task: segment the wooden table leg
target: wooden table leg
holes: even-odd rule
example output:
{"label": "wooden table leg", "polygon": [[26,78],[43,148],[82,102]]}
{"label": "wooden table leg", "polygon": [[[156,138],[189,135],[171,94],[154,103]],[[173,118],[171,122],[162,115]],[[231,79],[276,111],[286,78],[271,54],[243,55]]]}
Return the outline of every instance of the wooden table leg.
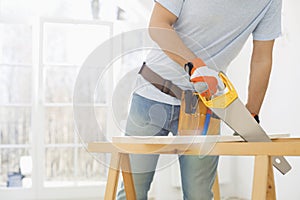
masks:
{"label": "wooden table leg", "polygon": [[121,154],[121,167],[123,179],[126,195],[126,199],[131,200],[136,200],[136,196],[133,179],[131,171],[130,161],[129,156],[128,154]]}
{"label": "wooden table leg", "polygon": [[219,186],[218,175],[216,174],[215,180],[213,186],[212,191],[213,189],[213,192],[214,200],[220,200],[220,193]]}
{"label": "wooden table leg", "polygon": [[274,177],[273,168],[272,157],[270,156],[268,156],[269,160],[268,178],[267,193],[267,198],[265,199],[270,200],[276,200],[275,184]]}
{"label": "wooden table leg", "polygon": [[274,179],[272,161],[270,156],[264,155],[258,155],[260,156],[255,156],[254,175],[253,183],[252,196],[252,200],[276,200]]}
{"label": "wooden table leg", "polygon": [[120,168],[121,154],[117,152],[113,153],[112,152],[110,166],[108,176],[106,188],[104,200],[113,200],[117,197],[116,196],[118,185],[119,174]]}

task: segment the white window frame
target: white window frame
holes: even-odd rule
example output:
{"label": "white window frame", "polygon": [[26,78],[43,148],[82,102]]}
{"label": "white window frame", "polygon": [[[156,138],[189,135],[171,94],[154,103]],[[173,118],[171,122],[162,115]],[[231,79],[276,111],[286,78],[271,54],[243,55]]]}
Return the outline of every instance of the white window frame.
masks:
{"label": "white window frame", "polygon": [[[43,62],[44,48],[43,44],[44,38],[44,24],[47,23],[70,24],[87,25],[100,25],[109,27],[109,37],[112,37],[113,33],[113,23],[111,22],[96,20],[78,20],[68,19],[46,18],[39,17],[32,22],[32,40],[33,42],[32,47],[33,51],[32,66],[32,79],[31,126],[31,143],[33,167],[31,176],[32,180],[32,188],[0,188],[0,194],[1,198],[15,200],[19,199],[26,200],[38,199],[41,200],[46,199],[48,200],[53,199],[57,200],[58,199],[103,199],[106,181],[99,181],[99,185],[90,186],[76,185],[78,186],[56,187],[45,187],[43,178],[45,174],[45,153],[44,134],[39,134],[44,132],[44,121],[45,111],[46,106],[44,100],[44,76],[43,68],[44,64]],[[73,104],[55,103],[54,106],[73,106]],[[111,127],[109,119],[107,122],[107,131],[110,131]],[[99,105],[103,107],[108,105]]]}

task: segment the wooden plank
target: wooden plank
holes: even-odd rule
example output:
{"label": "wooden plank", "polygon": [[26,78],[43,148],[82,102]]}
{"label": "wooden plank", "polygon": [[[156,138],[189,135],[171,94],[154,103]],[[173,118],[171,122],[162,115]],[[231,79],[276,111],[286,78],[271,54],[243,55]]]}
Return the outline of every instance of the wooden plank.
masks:
{"label": "wooden plank", "polygon": [[217,143],[214,147],[210,152],[210,155],[239,155],[244,156],[259,155],[280,156],[299,156],[300,154],[300,140],[285,142],[280,142],[280,140],[276,141],[278,142],[255,142],[233,143]]}
{"label": "wooden plank", "polygon": [[[139,136],[116,136],[112,138],[112,142],[115,143],[128,143],[135,144],[133,143],[140,144],[181,144],[198,143],[202,143],[207,141],[224,142],[241,142],[245,141],[239,136],[227,135],[209,135],[205,136],[195,135],[193,136],[155,136],[151,137]],[[269,134],[269,137],[272,139],[286,138],[289,137],[289,134]]]}
{"label": "wooden plank", "polygon": [[[91,152],[108,152],[112,149],[112,151],[117,151],[125,153],[136,154],[174,154],[197,155],[227,155],[248,156],[259,155],[296,156],[300,156],[300,141],[281,142],[234,142],[218,143],[220,142],[210,144],[206,143],[206,148],[204,152],[200,150],[203,146],[203,143],[183,144],[141,144],[119,143],[115,143],[106,148],[102,147],[107,143],[90,143],[88,149]],[[211,149],[207,151],[208,144]]]}
{"label": "wooden plank", "polygon": [[[117,142],[97,142],[97,141],[89,143],[87,149],[90,152],[101,152],[105,153],[116,152],[122,152],[125,150],[121,148],[121,149],[114,144],[118,144],[118,146],[122,145],[122,143],[125,144],[129,144],[131,145],[136,143],[145,144],[156,144],[160,145],[169,144],[180,144],[184,146],[186,146],[192,144],[201,144],[204,142],[211,141],[209,142],[213,141],[213,139],[209,139],[205,141],[201,142],[197,141],[197,139],[184,139],[185,136],[174,136],[176,137],[175,142],[172,137],[169,139],[165,136],[163,140],[162,138],[160,143],[159,138],[155,139],[155,142],[151,141],[143,140],[144,143],[140,142],[136,142],[132,143],[128,142],[127,140],[121,139],[123,141]],[[276,142],[276,143],[281,142],[279,143],[287,142],[291,144],[292,143],[297,144],[295,143],[300,142],[300,138],[293,138],[289,137],[291,138],[273,138],[273,143]],[[220,146],[225,146],[221,143],[226,143],[226,142],[230,143],[231,146],[236,142],[228,142],[229,141],[222,142],[219,140],[215,140],[219,147]],[[240,143],[244,144],[246,142],[241,142],[235,141],[239,144]],[[180,137],[183,137],[182,141]],[[165,140],[169,140],[170,141],[163,141]],[[154,136],[157,137],[159,136]],[[221,145],[218,144],[220,143]]]}
{"label": "wooden plank", "polygon": [[267,195],[267,186],[268,176],[269,160],[270,160],[268,156],[264,155],[260,155],[255,157],[254,174],[253,184],[252,193],[252,200],[265,200]]}
{"label": "wooden plank", "polygon": [[110,142],[92,142],[88,144],[87,149],[88,152],[110,153],[117,152],[121,152],[123,151],[119,149],[114,145]]}
{"label": "wooden plank", "polygon": [[143,137],[138,137],[134,136],[130,137],[125,136],[113,137],[112,139],[113,143],[122,143],[141,144],[179,144],[198,143],[202,143],[208,140],[210,141],[223,142],[239,142],[244,141],[240,136],[224,135],[225,136],[213,135],[209,135],[205,136],[163,136]]}
{"label": "wooden plank", "polygon": [[120,166],[121,154],[119,153],[112,153],[111,157],[111,161],[109,170],[107,182],[106,186],[106,190],[104,199],[107,200],[112,200],[116,198],[117,189],[118,185],[119,174]]}
{"label": "wooden plank", "polygon": [[121,166],[123,179],[126,195],[126,199],[135,200],[136,200],[136,196],[134,184],[132,175],[131,170],[129,155],[127,154],[121,154]]}

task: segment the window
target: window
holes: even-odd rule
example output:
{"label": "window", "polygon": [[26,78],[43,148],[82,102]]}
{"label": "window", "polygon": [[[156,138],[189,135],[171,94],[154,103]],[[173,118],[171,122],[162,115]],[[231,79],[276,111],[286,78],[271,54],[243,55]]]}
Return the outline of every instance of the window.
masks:
{"label": "window", "polygon": [[[31,101],[32,89],[32,26],[23,24],[6,24],[0,23],[0,80],[0,132],[0,187],[12,186],[16,186],[20,185],[20,181],[17,179],[21,177],[19,170],[20,170],[21,159],[29,158],[32,156],[31,137],[32,128],[31,127],[31,118],[32,114],[31,109],[32,99]],[[25,187],[31,187],[30,178],[32,174],[27,174],[25,180]]]}
{"label": "window", "polygon": [[[106,168],[102,166],[94,159],[86,153],[75,131],[72,98],[72,92],[80,66],[89,54],[93,50],[103,42],[112,36],[112,27],[111,23],[97,22],[90,23],[82,21],[79,22],[66,20],[49,20],[46,19],[41,21],[40,26],[41,34],[41,64],[40,68],[42,76],[40,84],[43,87],[42,92],[44,115],[44,132],[45,156],[44,154],[45,164],[45,175],[44,186],[71,185],[77,185],[83,182],[87,183],[93,181],[98,182],[106,176]],[[102,96],[103,99],[99,100],[97,107],[98,116],[105,120],[106,109],[106,97]],[[105,135],[106,125],[102,122],[102,134]]]}
{"label": "window", "polygon": [[[72,94],[76,78],[82,63],[91,52],[104,41],[112,36],[112,23],[86,20],[69,20],[49,19],[41,18],[38,23],[28,24],[16,24],[2,23],[0,31],[0,81],[1,85],[0,114],[0,195],[8,198],[16,195],[8,192],[7,188],[13,187],[24,193],[24,198],[42,198],[47,195],[47,191],[63,187],[73,191],[69,198],[88,195],[86,193],[76,192],[75,186],[96,186],[98,196],[100,189],[99,185],[104,183],[106,177],[107,169],[86,152],[75,130],[73,113]],[[97,98],[96,110],[98,118],[105,119],[107,111],[107,95],[102,95]],[[103,136],[108,128],[104,120],[99,120]],[[100,155],[100,159],[105,160],[107,155]],[[93,196],[93,192],[88,193]]]}
{"label": "window", "polygon": [[[145,16],[149,16],[150,8],[146,10],[140,1],[136,0],[128,4],[121,1],[101,0],[51,0],[29,0],[25,2],[21,0],[0,0],[0,145],[0,197],[6,199],[16,199],[21,197],[25,199],[58,199],[63,197],[69,199],[98,197],[104,191],[104,179],[108,169],[95,160],[86,152],[80,139],[75,131],[72,103],[73,87],[81,65],[83,61],[99,44],[112,36],[113,21],[117,19],[132,23],[124,24],[120,21],[114,24],[121,25],[120,29],[124,28],[135,27],[134,23],[145,23]],[[116,84],[118,80],[115,76],[110,79],[102,81],[99,86],[106,88],[101,94],[95,94],[95,109],[98,123],[101,128],[101,135],[111,131],[112,120],[107,116],[109,112],[108,104],[111,93],[108,89]],[[142,61],[137,61],[129,55],[116,61],[127,67],[114,69],[109,73],[120,76],[135,67],[139,66]],[[108,160],[108,155],[97,155],[97,159]],[[77,186],[86,186],[79,190]],[[124,10],[132,9],[129,13]],[[132,63],[133,59],[139,64]],[[91,92],[87,89],[82,92]],[[119,4],[123,4],[120,9]]]}

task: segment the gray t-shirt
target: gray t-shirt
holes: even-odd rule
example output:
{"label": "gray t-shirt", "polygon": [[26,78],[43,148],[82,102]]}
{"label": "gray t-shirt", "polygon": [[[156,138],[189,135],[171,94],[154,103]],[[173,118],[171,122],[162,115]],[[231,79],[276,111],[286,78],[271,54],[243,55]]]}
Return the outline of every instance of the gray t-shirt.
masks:
{"label": "gray t-shirt", "polygon": [[[200,58],[204,60],[208,67],[216,70],[225,72],[231,61],[236,57],[251,34],[254,40],[271,40],[277,38],[281,33],[281,12],[282,0],[155,0],[179,18],[174,24],[174,28],[181,38],[186,46],[190,49]],[[184,89],[192,89],[192,85],[189,81],[189,77],[182,67],[173,61],[157,46],[157,49],[151,51],[147,57],[146,62],[149,67],[164,78],[170,80],[175,84]],[[150,84],[139,75],[137,81],[137,93],[150,99],[166,103],[180,105],[180,100],[163,93]]]}

